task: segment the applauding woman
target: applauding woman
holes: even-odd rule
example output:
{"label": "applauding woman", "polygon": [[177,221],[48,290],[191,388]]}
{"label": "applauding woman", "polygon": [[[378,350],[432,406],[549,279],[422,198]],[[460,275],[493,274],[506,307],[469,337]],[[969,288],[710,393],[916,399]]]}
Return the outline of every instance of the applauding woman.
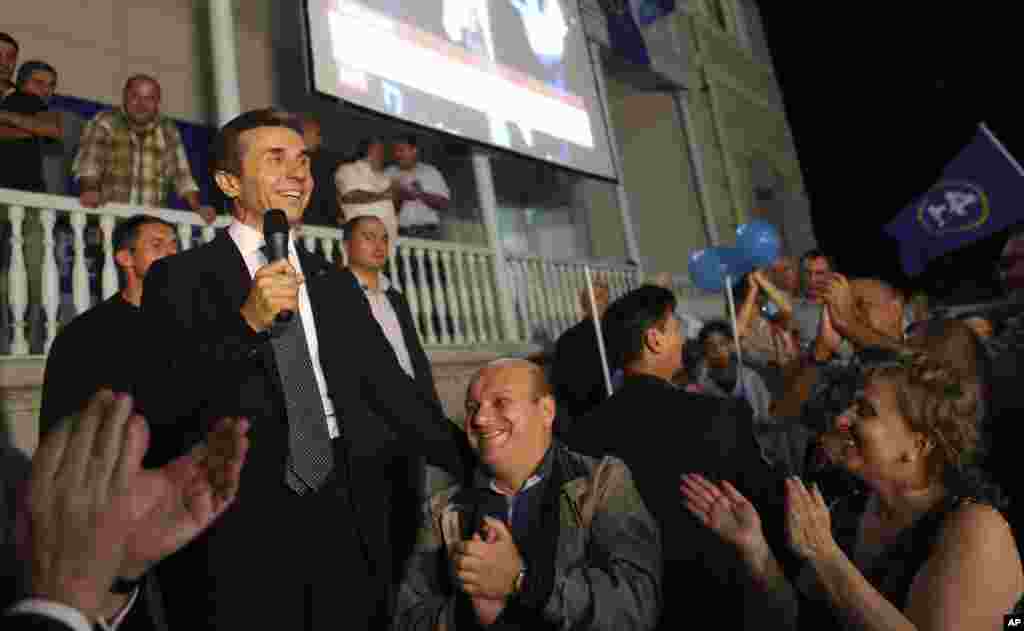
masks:
{"label": "applauding woman", "polygon": [[1024,590],[1024,573],[1010,526],[1002,515],[998,491],[975,475],[979,438],[976,394],[951,369],[921,354],[867,370],[863,389],[830,438],[834,456],[845,468],[863,480],[871,492],[842,501],[830,511],[819,491],[794,478],[786,481],[786,528],[791,549],[805,562],[798,578],[790,583],[766,542],[757,510],[726,481],[716,485],[697,475],[684,475],[681,488],[686,506],[700,521],[736,547],[751,576],[753,593],[766,597],[764,615],[779,618],[764,628],[809,629],[850,628],[874,630],[1003,629],[1003,616],[1015,610]]}

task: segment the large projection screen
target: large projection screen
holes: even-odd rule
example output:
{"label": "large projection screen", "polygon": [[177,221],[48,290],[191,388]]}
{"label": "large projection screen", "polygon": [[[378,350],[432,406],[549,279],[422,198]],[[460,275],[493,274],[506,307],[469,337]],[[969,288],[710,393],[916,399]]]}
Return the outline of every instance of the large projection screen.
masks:
{"label": "large projection screen", "polygon": [[496,146],[607,179],[616,179],[606,125],[576,0],[306,0],[315,90],[372,110],[484,144]]}

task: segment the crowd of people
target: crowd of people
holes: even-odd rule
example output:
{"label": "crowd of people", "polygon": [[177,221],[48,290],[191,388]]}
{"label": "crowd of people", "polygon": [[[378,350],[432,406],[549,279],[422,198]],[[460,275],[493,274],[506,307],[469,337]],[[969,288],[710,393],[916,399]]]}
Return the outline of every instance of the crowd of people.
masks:
{"label": "crowd of people", "polygon": [[[179,253],[172,226],[143,214],[118,224],[113,241],[122,290],[60,331],[47,362],[42,398],[40,446],[29,465],[16,450],[4,449],[0,552],[5,629],[109,629],[674,629],[699,624],[725,628],[998,629],[1024,596],[1008,451],[995,450],[1015,408],[1006,362],[1021,350],[1017,314],[996,322],[979,312],[941,317],[879,279],[847,279],[820,250],[778,262],[743,279],[737,320],[695,324],[671,290],[651,282],[612,301],[603,281],[581,297],[585,319],[558,339],[549,364],[512,357],[485,364],[469,382],[461,427],[446,416],[408,305],[385,273],[397,234],[434,238],[429,225],[448,201],[443,178],[417,162],[415,138],[396,143],[397,172],[383,170],[384,141],[363,142],[361,160],[334,171],[347,264],[332,264],[288,235],[304,221],[318,178],[316,132],[309,120],[274,108],[246,112],[221,127],[211,149],[211,175],[231,206],[231,224],[211,242]],[[191,190],[179,148],[159,114],[159,84],[141,75],[128,80],[123,108],[88,123],[76,164],[85,204],[121,196],[146,205],[152,180]],[[55,71],[31,67],[29,79],[15,81],[15,95],[30,81],[56,83]],[[421,204],[404,224],[395,200]],[[0,119],[13,129],[43,110]]]}

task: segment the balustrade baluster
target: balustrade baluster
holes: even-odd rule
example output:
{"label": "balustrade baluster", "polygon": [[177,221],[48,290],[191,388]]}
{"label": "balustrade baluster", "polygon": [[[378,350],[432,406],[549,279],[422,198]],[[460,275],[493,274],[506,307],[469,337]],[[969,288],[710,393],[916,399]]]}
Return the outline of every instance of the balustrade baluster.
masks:
{"label": "balustrade baluster", "polygon": [[12,355],[27,355],[29,351],[26,333],[26,315],[28,304],[28,281],[23,249],[23,224],[26,210],[21,206],[12,205],[7,208],[11,226],[11,234],[10,239],[11,253],[8,282],[8,299],[12,317],[13,334],[10,351]]}
{"label": "balustrade baluster", "polygon": [[552,263],[539,258],[536,262],[538,269],[538,278],[542,291],[542,304],[546,328],[552,340],[557,339],[560,332],[557,322],[557,317],[555,305],[554,285],[552,278]]}
{"label": "balustrade baluster", "polygon": [[461,298],[465,317],[465,324],[467,343],[474,344],[481,340],[475,321],[480,308],[479,295],[475,296],[476,300],[474,305],[475,279],[471,273],[472,261],[472,254],[467,252],[456,252],[456,258],[458,265],[458,272]]}
{"label": "balustrade baluster", "polygon": [[335,258],[334,243],[333,239],[329,237],[322,237],[320,240],[320,244],[323,250],[323,255],[326,260],[333,263]]}
{"label": "balustrade baluster", "polygon": [[451,336],[448,329],[448,315],[445,292],[442,286],[442,276],[438,267],[438,251],[432,248],[427,251],[427,255],[429,262],[429,275],[432,286],[434,303],[437,315],[438,329],[438,339],[440,344],[447,345],[451,343]]}
{"label": "balustrade baluster", "polygon": [[421,247],[415,247],[413,251],[416,263],[419,294],[421,302],[421,313],[423,320],[426,344],[436,344],[438,340],[433,319],[434,314],[431,293],[431,288],[427,280],[427,275],[425,267],[424,249]]}
{"label": "balustrade baluster", "polygon": [[529,294],[529,284],[524,261],[520,259],[510,259],[506,268],[512,271],[514,277],[515,297],[519,321],[522,329],[522,339],[528,343],[533,339],[533,326],[529,311],[531,300]]}
{"label": "balustrade baluster", "polygon": [[[466,258],[466,265],[474,306],[474,317],[477,333],[477,338],[480,343],[485,343],[489,341],[485,319],[485,310],[483,304],[483,291],[481,286],[481,282],[478,278],[477,261],[479,254],[475,253],[467,253]],[[486,275],[483,281],[486,282]]]}
{"label": "balustrade baluster", "polygon": [[452,264],[452,252],[444,249],[441,253],[441,269],[446,280],[444,287],[446,295],[451,326],[451,335],[452,343],[459,345],[465,345],[465,339],[460,307],[457,295],[455,270]]}
{"label": "balustrade baluster", "polygon": [[192,224],[183,223],[176,226],[179,241],[179,245],[182,251],[189,250],[192,246]]}
{"label": "balustrade baluster", "polygon": [[425,330],[421,322],[418,296],[412,272],[412,268],[410,252],[408,247],[402,246],[396,250],[396,256],[400,255],[402,259],[402,266],[404,274],[404,291],[415,324],[421,341],[425,340]]}
{"label": "balustrade baluster", "polygon": [[535,261],[528,259],[523,259],[524,278],[526,283],[528,308],[532,324],[528,342],[536,338],[539,332],[542,338],[548,334],[541,307],[543,289],[535,271]]}
{"label": "balustrade baluster", "polygon": [[496,316],[496,307],[494,303],[494,294],[491,285],[491,279],[493,279],[493,275],[490,268],[490,254],[485,255],[477,253],[475,258],[481,267],[481,286],[483,291],[484,309],[485,307],[487,325],[490,330],[490,337],[497,342],[502,340],[502,331]]}
{"label": "balustrade baluster", "polygon": [[115,220],[114,215],[101,215],[100,220],[100,227],[103,239],[103,266],[101,280],[101,299],[105,300],[113,296],[118,290],[118,276],[114,261],[113,242],[113,235]]}
{"label": "balustrade baluster", "polygon": [[312,254],[316,253],[317,241],[317,237],[306,233],[303,237],[303,243],[306,251]]}
{"label": "balustrade baluster", "polygon": [[71,212],[71,223],[73,236],[72,294],[76,315],[83,313],[91,306],[91,301],[88,271],[85,258],[85,232],[87,216],[84,212]]}
{"label": "balustrade baluster", "polygon": [[201,230],[202,238],[203,243],[209,243],[215,238],[216,234],[215,227],[211,225],[204,225]]}
{"label": "balustrade baluster", "polygon": [[39,216],[43,238],[43,252],[41,276],[41,295],[42,307],[45,319],[46,331],[43,352],[48,353],[51,344],[57,333],[57,317],[59,313],[60,299],[59,273],[56,263],[54,229],[56,222],[56,211],[49,209],[40,209]]}

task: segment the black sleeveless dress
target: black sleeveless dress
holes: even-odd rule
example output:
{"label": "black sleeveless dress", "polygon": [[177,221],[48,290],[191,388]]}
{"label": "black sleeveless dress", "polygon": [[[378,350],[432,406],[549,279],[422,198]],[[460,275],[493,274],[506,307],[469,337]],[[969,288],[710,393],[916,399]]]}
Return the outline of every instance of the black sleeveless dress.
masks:
{"label": "black sleeveless dress", "polygon": [[[869,568],[861,570],[871,585],[900,610],[905,609],[911,586],[919,570],[931,555],[946,517],[965,504],[980,501],[969,497],[950,496],[899,534],[896,539],[884,546]],[[854,559],[861,519],[867,507],[868,495],[861,493],[844,498],[832,510],[832,526],[834,539],[849,559]],[[846,623],[828,603],[801,595],[799,625],[800,630],[843,629]],[[1024,612],[1024,598],[1021,599],[1010,613],[1017,614]]]}

